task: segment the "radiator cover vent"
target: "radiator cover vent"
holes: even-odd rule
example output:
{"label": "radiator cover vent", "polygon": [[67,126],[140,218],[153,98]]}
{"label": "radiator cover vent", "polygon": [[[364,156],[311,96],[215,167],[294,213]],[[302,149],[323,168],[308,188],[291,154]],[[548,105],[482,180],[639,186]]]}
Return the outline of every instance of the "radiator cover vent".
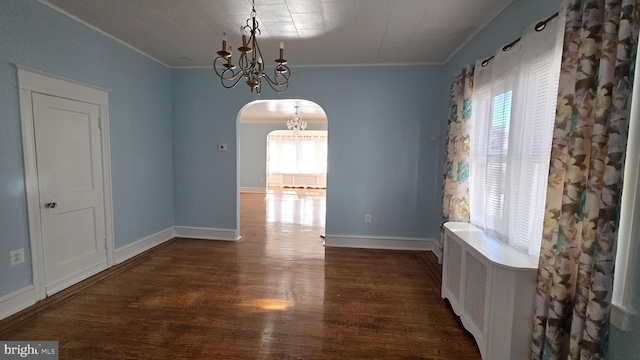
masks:
{"label": "radiator cover vent", "polygon": [[469,316],[469,317],[481,334],[484,334],[484,321],[486,306],[487,274],[487,267],[477,259],[471,256],[467,256],[465,280],[465,311]]}
{"label": "radiator cover vent", "polygon": [[[450,274],[448,278],[448,285],[449,289],[455,298],[459,300],[460,294],[460,288],[461,282],[460,275],[461,269],[459,265],[457,266],[449,266],[447,270],[448,274]],[[447,264],[462,264],[462,246],[454,242],[450,242],[448,250],[445,254],[447,257]]]}

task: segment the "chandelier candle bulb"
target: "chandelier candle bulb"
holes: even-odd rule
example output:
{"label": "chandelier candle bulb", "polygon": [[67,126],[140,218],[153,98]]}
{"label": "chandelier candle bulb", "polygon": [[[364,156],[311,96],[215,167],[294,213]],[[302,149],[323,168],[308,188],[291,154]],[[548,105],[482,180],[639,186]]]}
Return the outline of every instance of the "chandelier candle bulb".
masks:
{"label": "chandelier candle bulb", "polygon": [[227,47],[227,34],[225,30],[222,35],[222,51],[226,51]]}
{"label": "chandelier candle bulb", "polygon": [[242,35],[242,39],[243,47],[246,47],[247,45],[247,41],[246,32],[244,28],[245,27],[241,25],[240,27],[240,31]]}
{"label": "chandelier candle bulb", "polygon": [[231,51],[227,52],[227,35],[225,30],[222,35],[222,49],[216,53],[222,58],[230,58],[231,54]]}

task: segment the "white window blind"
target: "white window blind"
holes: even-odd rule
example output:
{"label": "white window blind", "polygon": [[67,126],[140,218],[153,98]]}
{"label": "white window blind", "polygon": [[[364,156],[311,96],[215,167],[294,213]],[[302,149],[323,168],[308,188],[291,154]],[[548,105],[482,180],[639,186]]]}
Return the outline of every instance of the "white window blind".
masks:
{"label": "white window blind", "polygon": [[548,23],[544,30],[536,32],[533,24],[523,35],[520,41],[508,51],[499,50],[487,66],[483,67],[480,61],[476,66],[473,103],[474,111],[472,121],[470,168],[470,200],[471,222],[497,238],[530,255],[538,256],[542,232],[550,153],[555,112],[562,46],[563,15]]}
{"label": "white window blind", "polygon": [[279,130],[269,134],[267,139],[268,145],[268,174],[326,174],[327,170],[327,131],[303,131],[297,135],[288,130]]}

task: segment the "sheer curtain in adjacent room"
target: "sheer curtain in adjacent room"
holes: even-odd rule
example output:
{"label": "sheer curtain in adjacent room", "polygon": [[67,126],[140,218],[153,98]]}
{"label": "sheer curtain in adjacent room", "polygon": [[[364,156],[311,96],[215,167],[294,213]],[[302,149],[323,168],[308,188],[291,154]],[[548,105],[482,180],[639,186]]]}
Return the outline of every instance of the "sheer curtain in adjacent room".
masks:
{"label": "sheer curtain in adjacent room", "polygon": [[268,135],[268,174],[326,174],[327,170],[327,131],[303,131],[296,135],[291,131],[275,131]]}

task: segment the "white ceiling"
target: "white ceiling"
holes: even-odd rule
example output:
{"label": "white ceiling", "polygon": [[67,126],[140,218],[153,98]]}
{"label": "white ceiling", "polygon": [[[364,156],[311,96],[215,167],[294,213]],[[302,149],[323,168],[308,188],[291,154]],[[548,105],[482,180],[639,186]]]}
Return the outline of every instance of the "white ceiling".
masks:
{"label": "white ceiling", "polygon": [[[511,0],[256,0],[256,11],[262,34],[258,39],[264,59],[278,58],[278,45],[281,39],[285,41],[285,57],[291,66],[339,65],[416,64],[440,64],[445,62],[462,46],[513,1]],[[45,4],[78,19],[125,43],[170,67],[193,67],[210,66],[221,45],[221,33],[226,30],[234,50],[240,45],[240,25],[244,25],[251,11],[250,0],[39,0]]]}
{"label": "white ceiling", "polygon": [[[257,16],[262,33],[258,38],[264,59],[278,58],[279,41],[285,41],[285,57],[291,66],[413,64],[440,64],[445,62],[480,30],[514,0],[255,0]],[[241,44],[240,26],[245,24],[251,11],[251,0],[38,0],[43,3],[96,29],[170,67],[209,67],[221,46],[221,35],[225,31],[234,50]],[[327,123],[327,116],[319,105],[305,100],[272,100],[252,103],[244,109],[240,120],[244,123],[285,122],[297,103],[304,119],[311,123]]]}
{"label": "white ceiling", "polygon": [[265,100],[255,101],[246,106],[242,112],[240,119],[240,123],[267,123],[282,122],[283,128],[289,116],[294,113],[296,104],[298,106],[299,114],[303,119],[309,123],[327,123],[327,116],[322,107],[315,103],[310,101],[298,99],[292,99],[290,100]]}

